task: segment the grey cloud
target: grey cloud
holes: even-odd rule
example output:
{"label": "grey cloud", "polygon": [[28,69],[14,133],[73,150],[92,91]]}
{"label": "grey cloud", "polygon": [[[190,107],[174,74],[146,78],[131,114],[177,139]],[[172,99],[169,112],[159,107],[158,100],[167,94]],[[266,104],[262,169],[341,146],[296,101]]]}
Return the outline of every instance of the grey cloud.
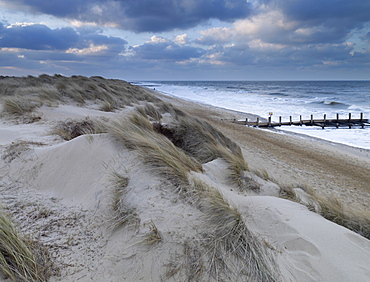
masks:
{"label": "grey cloud", "polygon": [[44,25],[38,24],[22,26],[20,25],[13,26],[9,28],[5,28],[3,24],[0,23],[0,47],[13,48],[19,48],[31,50],[47,50],[64,51],[73,48],[86,48],[90,46],[90,44],[101,45],[106,44],[110,49],[106,52],[118,53],[124,49],[124,45],[128,43],[124,40],[116,37],[109,37],[97,34],[93,31],[85,30],[78,32],[72,28],[51,29]]}
{"label": "grey cloud", "polygon": [[51,29],[44,25],[37,24],[33,25],[23,26],[14,26],[10,28],[6,28],[0,23],[0,47],[18,48],[22,48],[36,50],[65,50],[73,46],[78,42],[79,38],[78,34],[71,28]]}
{"label": "grey cloud", "polygon": [[304,28],[316,27],[319,31],[309,39],[313,42],[337,42],[345,40],[353,29],[359,29],[363,28],[365,24],[370,22],[370,1],[358,0],[328,0],[324,1],[320,0],[277,0],[275,3],[276,7],[281,9],[287,18],[291,20],[298,21],[301,27]]}
{"label": "grey cloud", "polygon": [[203,49],[189,46],[178,45],[172,42],[162,42],[156,43],[150,42],[133,48],[136,57],[147,60],[155,60],[172,61],[176,62],[177,61],[182,61],[187,60],[191,58],[198,58],[206,52]]}
{"label": "grey cloud", "polygon": [[120,28],[137,32],[156,32],[167,31],[179,28],[182,29],[193,27],[201,23],[210,19],[217,19],[225,21],[230,21],[248,16],[252,6],[245,0],[161,0],[154,1],[150,0],[97,0],[93,1],[87,0],[69,0],[65,1],[57,0],[12,0],[12,3],[19,3],[18,7],[27,6],[31,8],[34,12],[38,12],[65,18],[96,22],[101,24],[108,23],[116,23]]}

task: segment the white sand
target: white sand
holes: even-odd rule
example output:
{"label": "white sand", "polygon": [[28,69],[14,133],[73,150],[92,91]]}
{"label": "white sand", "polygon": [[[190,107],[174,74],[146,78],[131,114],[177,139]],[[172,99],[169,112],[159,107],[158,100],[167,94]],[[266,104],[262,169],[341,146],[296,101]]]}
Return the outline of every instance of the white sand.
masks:
{"label": "white sand", "polygon": [[[103,116],[111,118],[122,113],[104,113],[96,110],[65,105],[54,108],[42,107],[42,120],[33,124],[15,124],[8,120],[0,120],[0,153],[4,154],[8,145],[18,140],[44,142],[46,146],[32,146],[13,159],[0,159],[0,204],[12,214],[21,230],[47,245],[61,270],[61,275],[52,277],[51,281],[165,281],[166,266],[182,252],[184,241],[200,238],[199,234],[208,229],[201,220],[202,216],[200,211],[179,199],[171,186],[160,179],[141,163],[136,154],[115,143],[108,134],[81,136],[70,141],[62,141],[59,137],[48,135],[51,127],[56,121],[88,116]],[[280,281],[370,281],[370,241],[315,214],[302,205],[276,197],[277,187],[255,176],[256,180],[264,185],[263,194],[259,196],[236,192],[236,188],[228,186],[222,161],[217,160],[205,165],[205,174],[193,174],[220,190],[232,205],[236,206],[242,213],[249,228],[269,245],[276,257],[281,274]],[[109,218],[109,204],[111,196],[111,175],[114,170],[130,178],[126,199],[141,219],[138,230],[128,227],[112,230]],[[150,247],[142,242],[150,231],[149,226],[151,220],[157,226],[162,238],[161,242]],[[170,281],[186,280],[184,276],[178,276]]]}

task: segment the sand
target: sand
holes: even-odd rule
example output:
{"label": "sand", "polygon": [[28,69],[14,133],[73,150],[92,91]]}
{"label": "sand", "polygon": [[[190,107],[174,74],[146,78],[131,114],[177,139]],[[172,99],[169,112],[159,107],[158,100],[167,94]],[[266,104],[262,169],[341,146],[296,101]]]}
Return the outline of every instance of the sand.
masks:
{"label": "sand", "polygon": [[[108,134],[83,135],[67,142],[49,132],[58,121],[70,118],[101,117],[113,119],[118,116],[125,115],[133,109],[128,108],[112,113],[99,112],[93,104],[83,107],[71,104],[39,108],[40,121],[30,124],[17,124],[16,120],[3,116],[0,121],[0,194],[0,204],[14,219],[19,229],[47,246],[59,270],[59,274],[51,277],[51,281],[182,281],[189,279],[183,261],[184,246],[201,239],[200,234],[207,231],[202,214],[198,209],[182,200],[170,185],[142,163],[138,155],[119,144]],[[279,198],[277,185],[253,175],[264,187],[261,194],[241,193],[228,184],[224,161],[218,159],[204,165],[205,173],[194,173],[193,176],[218,189],[233,207],[237,207],[251,231],[267,245],[276,259],[278,269],[276,281],[368,281],[370,276],[370,241],[351,231],[327,220],[298,203]],[[204,118],[240,145],[250,168],[264,170],[281,185],[308,185],[320,193],[334,195],[353,208],[369,206],[370,186],[370,156],[369,151],[276,131],[249,128],[230,123],[230,119],[245,118],[247,114],[229,111],[188,102],[154,93],[160,98],[184,109],[191,114]],[[114,228],[110,213],[110,205],[112,197],[112,172],[117,172],[130,178],[125,200],[140,220],[122,228]],[[153,222],[160,232],[160,241],[152,245],[145,243]],[[9,154],[9,145],[20,140],[43,143],[17,147],[17,154]],[[179,266],[180,270],[169,278],[173,265]]]}

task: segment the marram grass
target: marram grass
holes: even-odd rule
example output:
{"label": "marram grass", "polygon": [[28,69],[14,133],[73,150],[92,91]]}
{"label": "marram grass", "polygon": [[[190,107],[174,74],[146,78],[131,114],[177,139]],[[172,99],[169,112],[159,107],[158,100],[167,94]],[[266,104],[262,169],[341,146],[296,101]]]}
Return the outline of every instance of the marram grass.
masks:
{"label": "marram grass", "polygon": [[220,279],[226,279],[232,281],[240,281],[242,272],[245,276],[242,280],[247,278],[251,281],[276,281],[277,272],[272,255],[267,248],[247,227],[240,213],[236,208],[231,206],[220,192],[214,188],[208,188],[203,193],[200,203],[200,209],[204,214],[204,221],[212,227],[212,231],[205,235],[209,269],[208,271],[216,280]]}
{"label": "marram grass", "polygon": [[202,232],[200,238],[195,238],[186,242],[183,256],[178,255],[166,265],[167,269],[166,278],[176,278],[181,271],[188,279],[188,281],[277,281],[279,276],[273,252],[268,248],[264,242],[249,230],[239,210],[228,202],[219,190],[194,177],[190,181],[189,187],[184,195],[187,202],[195,206],[203,214],[201,219],[207,229]]}
{"label": "marram grass", "polygon": [[349,207],[344,206],[340,200],[334,196],[323,196],[310,187],[303,185],[299,186],[309,197],[313,203],[304,203],[297,194],[295,188],[299,187],[293,186],[281,185],[281,196],[306,205],[309,209],[318,213],[325,218],[337,224],[345,227],[359,234],[368,239],[370,239],[370,213],[368,209],[358,208],[355,210]]}
{"label": "marram grass", "polygon": [[129,178],[115,171],[111,175],[111,182],[112,186],[110,207],[111,215],[109,221],[109,226],[113,231],[122,226],[133,226],[134,228],[138,227],[140,220],[136,213],[136,209],[129,204],[126,199],[126,196],[129,191],[128,188]]}
{"label": "marram grass", "polygon": [[190,171],[201,172],[202,168],[201,164],[193,158],[189,157],[180,149],[173,145],[173,143],[166,137],[154,131],[151,123],[144,117],[134,113],[129,119],[125,118],[117,122],[113,122],[109,128],[109,132],[118,140],[119,140],[128,148],[137,151],[144,162],[150,166],[155,171],[173,183],[177,187],[187,185],[188,181],[188,174]]}
{"label": "marram grass", "polygon": [[45,266],[50,265],[50,262],[45,262],[48,258],[42,257],[46,254],[37,253],[35,246],[35,244],[21,236],[21,234],[17,231],[8,217],[2,213],[0,213],[0,273],[4,276],[14,281],[46,281],[50,274],[50,270]]}

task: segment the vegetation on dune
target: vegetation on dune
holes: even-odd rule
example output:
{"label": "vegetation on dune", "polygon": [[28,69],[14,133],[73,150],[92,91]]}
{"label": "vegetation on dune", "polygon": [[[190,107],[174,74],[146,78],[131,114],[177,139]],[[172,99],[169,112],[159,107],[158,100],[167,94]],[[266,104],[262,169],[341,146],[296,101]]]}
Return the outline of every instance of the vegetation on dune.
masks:
{"label": "vegetation on dune", "polygon": [[8,217],[2,213],[0,213],[0,272],[5,278],[9,278],[14,281],[46,281],[51,275],[51,269],[52,267],[49,255],[46,250],[35,242],[25,238],[19,234]]}
{"label": "vegetation on dune", "polygon": [[[134,114],[127,118],[111,123],[109,131],[115,138],[123,143],[127,148],[137,151],[140,157],[147,164],[157,173],[163,176],[172,183],[187,202],[192,203],[204,213],[204,219],[212,231],[204,235],[202,247],[206,255],[202,256],[197,264],[204,264],[207,268],[204,273],[215,279],[235,279],[243,273],[257,281],[273,281],[274,270],[269,269],[273,261],[268,255],[266,249],[259,241],[247,228],[239,212],[230,206],[221,194],[214,188],[210,188],[205,184],[190,179],[189,171],[202,172],[202,166],[195,158],[187,154],[180,148],[176,146],[163,134],[157,132],[147,118],[140,114]],[[245,168],[238,158],[234,159],[225,152],[218,150],[221,155],[227,155],[230,163],[237,164],[236,172]],[[160,238],[154,227],[148,237],[149,242],[158,242]]]}
{"label": "vegetation on dune", "polygon": [[22,115],[27,113],[31,113],[36,108],[41,106],[43,104],[39,101],[35,101],[37,100],[35,98],[31,99],[31,98],[26,99],[18,96],[13,96],[15,97],[10,97],[3,100],[3,110],[5,113],[18,115]]}
{"label": "vegetation on dune", "polygon": [[5,161],[10,163],[11,162],[15,159],[19,157],[25,152],[31,149],[30,148],[30,147],[41,146],[45,145],[44,143],[31,141],[19,140],[14,142],[10,144],[5,146],[5,150],[2,153],[1,158]]}
{"label": "vegetation on dune", "polygon": [[204,212],[204,220],[213,227],[213,231],[206,235],[206,244],[208,251],[208,261],[209,273],[218,280],[220,274],[230,281],[237,281],[242,272],[251,280],[256,281],[275,281],[275,277],[277,272],[274,268],[274,261],[266,246],[263,245],[261,240],[254,235],[247,227],[239,211],[231,206],[217,189],[207,189],[201,200],[201,205],[200,209]]}
{"label": "vegetation on dune", "polygon": [[123,143],[127,148],[138,151],[139,154],[143,161],[168,180],[177,187],[180,188],[188,183],[188,172],[192,171],[201,172],[202,168],[201,164],[193,158],[189,157],[185,153],[174,146],[171,141],[161,134],[154,131],[153,126],[147,119],[142,116],[134,113],[130,118],[125,118],[119,121],[116,121],[111,124],[108,130],[115,138]]}
{"label": "vegetation on dune", "polygon": [[88,78],[83,76],[78,76],[66,77],[59,75],[50,76],[48,75],[41,75],[37,77],[30,76],[26,77],[0,77],[0,98],[3,104],[5,112],[11,114],[17,114],[21,115],[32,111],[43,104],[52,102],[61,103],[67,102],[70,100],[83,105],[86,101],[96,101],[101,104],[101,110],[106,111],[110,111],[142,102],[159,102],[160,100],[143,89],[122,80],[106,79],[96,76]]}
{"label": "vegetation on dune", "polygon": [[[332,195],[331,197],[321,195],[313,189],[305,185],[302,185],[298,187],[294,186],[281,186],[281,196],[305,205],[311,210],[316,212],[325,218],[337,224],[345,227],[359,234],[368,239],[370,239],[370,212],[367,210],[358,208],[355,210],[349,207],[345,207],[338,198]],[[304,197],[300,195],[299,191],[304,191]]]}
{"label": "vegetation on dune", "polygon": [[147,244],[145,245],[151,246],[162,241],[162,236],[154,222],[151,219],[149,223],[148,222],[149,230],[150,232],[144,235],[144,239],[139,243]]}
{"label": "vegetation on dune", "polygon": [[237,186],[242,190],[248,189],[250,180],[244,177],[244,171],[248,170],[248,166],[243,157],[240,147],[207,122],[188,115],[182,111],[171,105],[160,104],[162,111],[168,111],[174,120],[173,124],[168,124],[154,123],[155,130],[168,138],[176,146],[182,149],[189,155],[202,163],[206,163],[218,158],[222,158],[228,163],[229,179],[232,184]]}
{"label": "vegetation on dune", "polygon": [[65,140],[69,141],[79,136],[89,134],[97,134],[106,132],[104,126],[102,122],[96,119],[86,118],[82,120],[73,120],[61,121],[56,125],[55,125],[50,133],[61,136]]}
{"label": "vegetation on dune", "polygon": [[129,191],[128,189],[129,179],[128,177],[124,175],[117,172],[112,172],[111,182],[112,186],[111,195],[110,210],[111,214],[110,221],[110,226],[113,231],[122,226],[131,226],[135,228],[139,226],[140,220],[136,213],[136,209],[130,205],[131,204],[126,201],[126,197]]}
{"label": "vegetation on dune", "polygon": [[160,112],[153,104],[145,103],[145,105],[144,106],[136,107],[136,111],[145,117],[149,116],[152,120],[159,122],[161,120],[162,116]]}
{"label": "vegetation on dune", "polygon": [[187,201],[195,205],[203,214],[202,220],[207,227],[207,231],[201,233],[202,237],[197,240],[187,241],[184,244],[184,252],[183,256],[177,257],[167,265],[166,278],[174,277],[183,270],[190,281],[208,280],[209,281],[276,281],[279,274],[271,250],[255,235],[249,230],[241,214],[237,208],[231,206],[220,192],[220,191],[193,177],[185,195]]}

